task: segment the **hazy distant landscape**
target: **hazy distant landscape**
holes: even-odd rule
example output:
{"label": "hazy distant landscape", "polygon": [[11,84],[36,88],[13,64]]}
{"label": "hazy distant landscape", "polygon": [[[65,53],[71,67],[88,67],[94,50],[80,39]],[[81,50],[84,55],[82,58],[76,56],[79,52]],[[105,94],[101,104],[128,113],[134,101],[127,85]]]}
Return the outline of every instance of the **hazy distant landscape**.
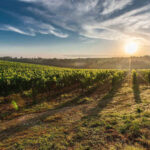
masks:
{"label": "hazy distant landscape", "polygon": [[[18,58],[4,57],[0,57],[0,60],[4,60],[18,62],[30,63],[44,65],[60,67],[72,68],[85,69],[129,69],[129,61],[130,57],[121,57],[103,58],[84,58],[66,59],[61,59],[55,58],[51,59],[37,58]],[[139,57],[132,57],[131,66],[132,69],[150,69],[150,56],[143,56]]]}

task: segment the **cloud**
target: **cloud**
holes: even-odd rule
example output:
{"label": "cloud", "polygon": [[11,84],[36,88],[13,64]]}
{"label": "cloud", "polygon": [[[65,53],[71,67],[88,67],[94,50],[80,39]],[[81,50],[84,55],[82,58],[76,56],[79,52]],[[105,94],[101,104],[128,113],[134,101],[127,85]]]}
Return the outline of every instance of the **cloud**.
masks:
{"label": "cloud", "polygon": [[81,33],[81,34],[86,36],[90,38],[99,38],[111,40],[118,40],[124,38],[128,38],[131,36],[140,38],[141,37],[150,38],[150,33],[149,35],[150,29],[150,24],[149,20],[150,16],[150,4],[146,6],[138,9],[136,9],[131,11],[123,14],[112,19],[109,19],[102,22],[97,22],[89,24],[84,25],[82,26],[83,30]]}
{"label": "cloud", "polygon": [[112,13],[115,11],[120,10],[129,5],[132,4],[133,0],[105,0],[103,4],[104,9],[102,13],[104,15]]}
{"label": "cloud", "polygon": [[36,34],[36,33],[45,34],[51,34],[57,37],[63,38],[67,38],[69,35],[65,33],[62,33],[62,32],[51,25],[46,23],[44,23],[40,21],[34,19],[30,17],[21,17],[21,19],[28,28],[29,29]]}
{"label": "cloud", "polygon": [[24,24],[22,28],[21,26],[21,30],[20,28],[9,25],[0,25],[0,30],[6,31],[10,31],[18,33],[23,35],[32,36],[36,36],[37,33],[44,34],[49,34],[53,35],[57,37],[63,38],[67,38],[68,36],[68,34],[63,33],[51,25],[49,24],[43,23],[39,21],[37,21],[30,17],[26,17],[23,16],[19,17],[23,23]]}
{"label": "cloud", "polygon": [[32,33],[29,33],[22,30],[18,28],[14,27],[10,25],[2,25],[4,26],[0,27],[0,30],[6,31],[10,31],[14,32],[25,35],[33,36],[36,34]]}
{"label": "cloud", "polygon": [[22,17],[22,21],[27,31],[36,34],[36,33],[45,34],[50,34],[54,35],[58,37],[65,38],[69,36],[66,32],[66,30],[77,33],[82,36],[89,38],[101,39],[112,40],[121,40],[121,39],[133,37],[133,38],[144,39],[148,41],[150,38],[150,24],[149,20],[150,16],[150,3],[143,2],[143,5],[137,5],[139,2],[139,0],[84,0],[80,1],[70,0],[18,0],[18,1],[30,4],[24,9],[29,12],[30,12],[31,16],[29,17]]}

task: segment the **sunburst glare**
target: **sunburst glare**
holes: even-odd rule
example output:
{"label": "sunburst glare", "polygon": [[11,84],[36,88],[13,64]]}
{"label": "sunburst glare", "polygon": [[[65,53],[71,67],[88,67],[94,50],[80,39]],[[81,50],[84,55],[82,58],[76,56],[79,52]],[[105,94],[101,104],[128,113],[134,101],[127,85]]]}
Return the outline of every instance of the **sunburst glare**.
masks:
{"label": "sunburst glare", "polygon": [[131,41],[127,43],[126,42],[125,48],[125,52],[128,54],[132,55],[137,52],[139,46],[138,43],[134,42],[136,41]]}

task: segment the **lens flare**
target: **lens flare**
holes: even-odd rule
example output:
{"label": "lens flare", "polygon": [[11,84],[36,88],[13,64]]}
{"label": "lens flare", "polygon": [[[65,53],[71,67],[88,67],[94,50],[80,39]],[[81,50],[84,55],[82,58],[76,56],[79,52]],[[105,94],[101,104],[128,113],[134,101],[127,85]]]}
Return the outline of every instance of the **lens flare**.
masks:
{"label": "lens flare", "polygon": [[126,53],[131,55],[135,53],[138,49],[138,44],[135,42],[130,42],[126,44],[125,47],[125,51]]}

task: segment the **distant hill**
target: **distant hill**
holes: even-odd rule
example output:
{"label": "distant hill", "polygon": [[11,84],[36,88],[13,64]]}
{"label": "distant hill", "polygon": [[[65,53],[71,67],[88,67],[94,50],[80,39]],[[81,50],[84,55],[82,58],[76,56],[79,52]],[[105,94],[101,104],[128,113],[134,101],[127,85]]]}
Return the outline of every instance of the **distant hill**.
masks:
{"label": "distant hill", "polygon": [[[19,58],[5,57],[1,57],[0,59],[3,60],[18,62],[30,63],[35,64],[47,65],[51,66],[64,67],[71,68],[88,69],[128,69],[129,65],[129,59],[131,58],[126,57],[122,57],[104,58],[86,58],[68,59],[59,59],[53,58],[53,59],[35,58]],[[150,56],[144,56],[140,57],[132,57],[131,68],[134,69],[150,69]]]}

